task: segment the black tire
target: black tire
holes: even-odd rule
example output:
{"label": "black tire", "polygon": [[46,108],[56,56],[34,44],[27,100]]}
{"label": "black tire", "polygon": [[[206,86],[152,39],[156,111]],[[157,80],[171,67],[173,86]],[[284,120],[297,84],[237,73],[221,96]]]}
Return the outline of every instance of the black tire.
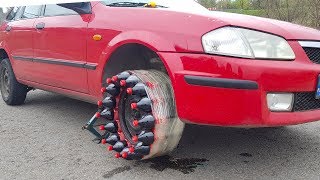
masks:
{"label": "black tire", "polygon": [[[100,118],[106,120],[106,126],[103,126],[99,129],[105,130],[106,137],[102,140],[103,144],[110,143],[109,150],[113,150],[117,152],[116,157],[121,157],[128,160],[135,160],[148,159],[167,154],[176,148],[180,140],[184,127],[184,123],[179,119],[177,115],[173,90],[169,77],[165,74],[159,71],[151,70],[137,70],[135,71],[127,71],[118,75],[117,78],[108,78],[108,87],[101,90],[107,94],[106,99],[113,99],[114,103],[106,103],[106,100],[98,102],[99,106]],[[149,102],[149,108],[134,109],[132,105],[143,101],[142,99],[147,100],[144,102]],[[144,92],[140,94],[129,93],[128,89],[132,90],[132,87],[138,84]],[[103,117],[106,110],[110,111],[114,120]],[[136,82],[129,84],[122,83],[128,81],[132,77],[136,78]],[[148,120],[147,124],[140,123],[143,117]]]}
{"label": "black tire", "polygon": [[0,86],[1,94],[3,99],[7,105],[20,105],[24,103],[25,101],[28,90],[27,86],[22,84],[17,81],[10,63],[9,59],[4,59],[1,61],[0,76]]}

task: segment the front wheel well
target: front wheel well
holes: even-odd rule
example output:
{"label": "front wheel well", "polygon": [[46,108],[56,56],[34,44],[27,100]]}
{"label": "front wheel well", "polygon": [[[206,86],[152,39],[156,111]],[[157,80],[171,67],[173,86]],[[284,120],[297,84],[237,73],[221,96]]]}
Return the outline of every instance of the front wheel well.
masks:
{"label": "front wheel well", "polygon": [[103,79],[102,80],[104,85],[104,83],[107,78],[127,70],[148,70],[152,69],[160,71],[168,75],[168,73],[162,61],[156,52],[145,46],[140,44],[126,44],[124,45],[123,45],[113,52],[111,56],[108,60],[104,69]]}
{"label": "front wheel well", "polygon": [[0,61],[2,61],[4,59],[8,58],[8,54],[7,53],[4,49],[0,49]]}

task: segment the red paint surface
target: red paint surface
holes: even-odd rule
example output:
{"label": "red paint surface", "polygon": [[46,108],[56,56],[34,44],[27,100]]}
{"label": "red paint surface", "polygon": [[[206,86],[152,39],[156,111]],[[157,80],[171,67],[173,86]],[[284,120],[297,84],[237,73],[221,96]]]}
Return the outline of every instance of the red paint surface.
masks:
{"label": "red paint surface", "polygon": [[[320,71],[320,65],[313,64],[306,55],[297,40],[309,40],[320,41],[320,35],[319,31],[283,22],[254,17],[214,12],[210,15],[200,15],[177,12],[165,9],[145,8],[121,8],[109,7],[94,1],[93,13],[89,15],[81,15],[53,17],[47,17],[3,23],[0,27],[0,49],[4,49],[8,54],[18,81],[36,88],[57,92],[76,98],[95,103],[101,99],[101,86],[103,79],[103,70],[108,60],[114,51],[121,46],[128,43],[136,43],[146,46],[157,53],[167,68],[174,90],[178,114],[182,120],[190,123],[229,126],[277,126],[304,123],[320,119],[320,110],[290,113],[280,113],[270,112],[267,107],[266,96],[267,92],[298,92],[315,91],[316,81]],[[232,25],[248,28],[275,34],[283,37],[288,40],[296,55],[296,59],[292,61],[253,60],[218,56],[204,54],[200,38],[206,33],[220,27]],[[225,78],[256,81],[259,85],[259,90],[240,90],[188,85],[184,79],[184,75],[190,75]],[[92,70],[16,60],[12,56],[20,56],[53,59],[62,59],[77,63],[85,63],[97,66],[96,70]],[[46,26],[44,30],[36,30],[35,25],[40,22],[45,22]],[[92,36],[100,33],[102,41],[93,41]],[[12,32],[4,32],[7,25],[12,26]]]}

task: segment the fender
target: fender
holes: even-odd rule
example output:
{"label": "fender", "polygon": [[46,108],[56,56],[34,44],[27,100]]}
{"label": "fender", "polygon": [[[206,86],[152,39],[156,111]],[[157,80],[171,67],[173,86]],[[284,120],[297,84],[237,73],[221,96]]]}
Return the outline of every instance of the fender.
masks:
{"label": "fender", "polygon": [[[167,38],[162,37],[155,33],[146,31],[129,31],[121,33],[111,40],[108,45],[104,50],[101,55],[99,59],[99,64],[101,64],[102,71],[100,75],[100,80],[102,80],[103,72],[103,70],[112,54],[116,50],[123,45],[132,43],[144,45],[153,51],[157,53],[158,52],[187,52],[187,43],[185,40],[175,41],[170,42]],[[171,74],[170,70],[168,67],[168,65],[165,60],[160,57],[162,61],[166,67],[167,71]]]}
{"label": "fender", "polygon": [[3,40],[1,41],[0,42],[0,50],[4,50],[7,54],[9,58],[11,64],[13,67],[13,64],[10,52],[5,41]]}
{"label": "fender", "polygon": [[7,22],[6,20],[1,23],[0,24],[0,49],[1,49],[5,50],[8,54],[9,55],[8,51],[7,50],[5,41],[6,39],[7,32],[5,30],[6,25],[7,27]]}
{"label": "fender", "polygon": [[128,31],[121,33],[112,39],[102,53],[99,59],[99,64],[103,65],[104,68],[108,60],[114,51],[123,45],[132,43],[144,45],[155,52],[186,52],[188,51],[187,44],[186,40],[180,40],[175,39],[174,41],[170,42],[168,37],[166,38],[162,37],[155,33],[146,31]]}
{"label": "fender", "polygon": [[4,43],[4,41],[0,41],[0,50],[5,50]]}
{"label": "fender", "polygon": [[[12,57],[11,52],[10,50],[9,52],[9,49],[5,41],[6,40],[2,40],[1,42],[0,40],[0,50],[3,50],[7,53],[8,57],[9,60],[12,67],[14,73],[16,74],[16,66],[15,62]],[[19,82],[19,79],[18,80]]]}
{"label": "fender", "polygon": [[[155,33],[146,31],[127,31],[119,34],[113,38],[102,52],[99,58],[98,63],[99,65],[96,70],[95,75],[89,73],[89,81],[95,81],[94,85],[92,84],[90,85],[95,87],[89,88],[93,94],[101,94],[96,90],[100,90],[103,77],[103,72],[106,65],[112,54],[120,47],[126,44],[131,44],[131,43],[143,45],[147,47],[156,53],[161,52],[187,52],[187,42],[184,40],[170,41],[169,38],[165,38]],[[172,80],[173,76],[169,68],[168,67],[168,63],[160,56],[159,56],[165,66],[167,71],[170,75],[170,79]]]}

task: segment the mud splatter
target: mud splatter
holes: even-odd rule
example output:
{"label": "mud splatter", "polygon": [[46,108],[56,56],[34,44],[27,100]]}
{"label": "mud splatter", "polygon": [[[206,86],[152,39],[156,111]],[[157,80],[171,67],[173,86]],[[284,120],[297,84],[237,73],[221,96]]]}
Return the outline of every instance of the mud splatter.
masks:
{"label": "mud splatter", "polygon": [[146,162],[151,162],[150,168],[152,168],[158,171],[163,171],[166,169],[173,169],[181,172],[185,174],[188,174],[195,171],[195,169],[199,166],[203,166],[205,161],[206,162],[208,161],[207,159],[191,158],[183,158],[181,159],[177,158],[173,158],[169,156],[162,156],[164,157],[160,157],[145,161]]}
{"label": "mud splatter", "polygon": [[114,169],[110,171],[104,175],[103,174],[103,178],[110,178],[117,174],[119,174],[123,172],[131,170],[131,167],[129,166],[125,166],[123,167],[119,167]]}

